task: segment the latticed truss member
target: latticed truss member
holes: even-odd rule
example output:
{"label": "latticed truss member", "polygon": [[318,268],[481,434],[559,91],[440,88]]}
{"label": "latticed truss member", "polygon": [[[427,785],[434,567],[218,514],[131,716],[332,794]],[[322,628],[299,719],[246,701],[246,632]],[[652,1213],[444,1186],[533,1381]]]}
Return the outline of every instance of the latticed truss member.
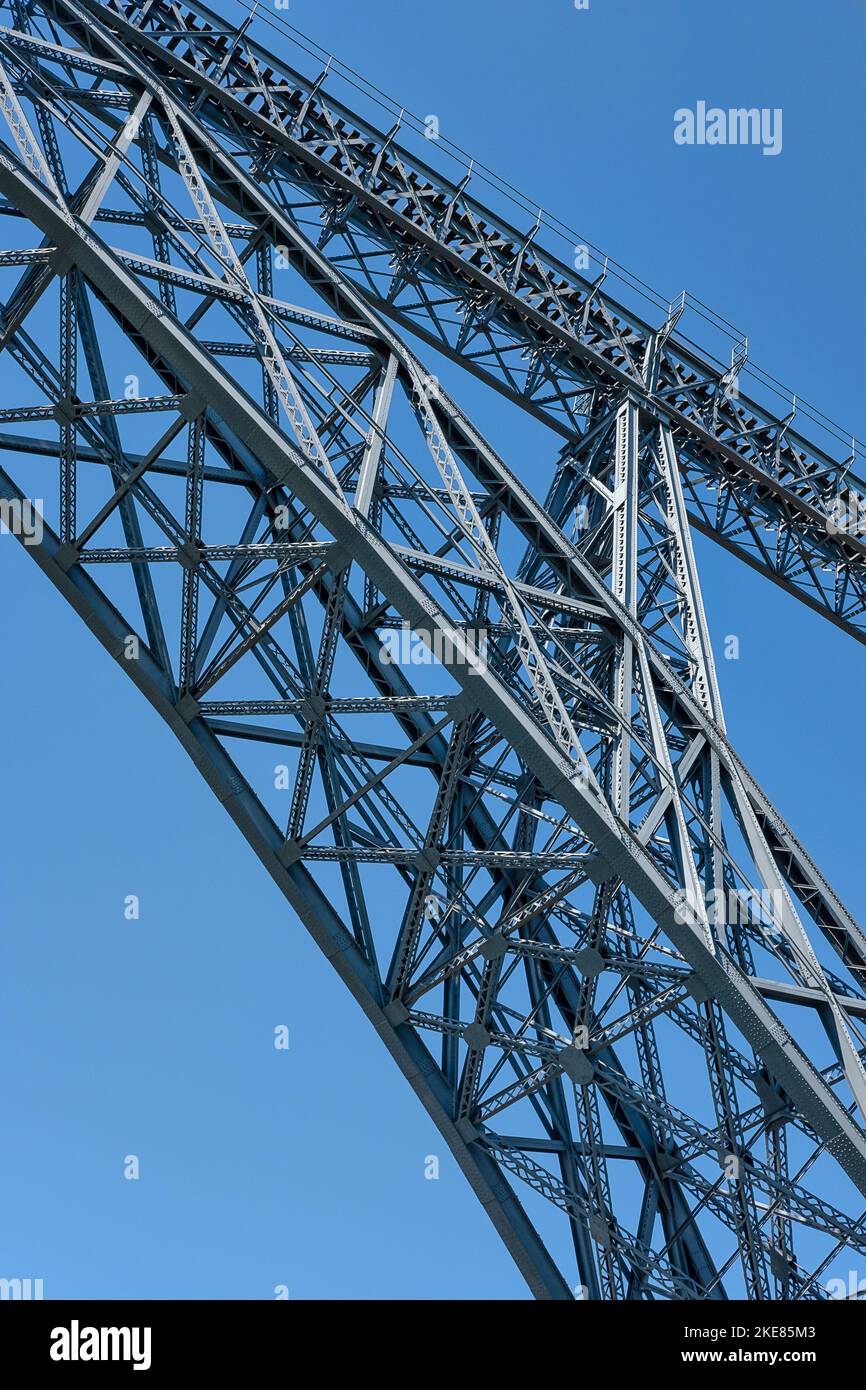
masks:
{"label": "latticed truss member", "polygon": [[[828,497],[862,491],[851,472],[742,395],[677,337],[675,317],[654,331],[481,206],[327,96],[328,82],[301,77],[202,6],[164,0],[10,0],[0,38],[3,351],[0,496],[6,509],[54,493],[41,541],[26,548],[171,728],[366,1013],[429,1112],[536,1296],[606,1298],[820,1298],[835,1267],[865,1249],[864,935],[734,751],[727,736],[691,538],[697,526],[862,641],[864,547],[826,522]],[[538,501],[538,460],[505,459],[439,382],[443,357],[497,389],[496,412],[530,413],[553,441],[547,500]],[[409,629],[446,659],[428,664],[393,659]]]}

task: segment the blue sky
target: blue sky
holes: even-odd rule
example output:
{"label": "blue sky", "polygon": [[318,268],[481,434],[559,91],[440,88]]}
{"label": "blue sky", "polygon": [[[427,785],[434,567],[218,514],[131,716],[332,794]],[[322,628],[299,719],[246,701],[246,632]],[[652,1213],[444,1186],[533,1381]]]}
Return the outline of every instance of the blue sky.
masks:
{"label": "blue sky", "polygon": [[[294,1297],[526,1296],[523,1284],[438,1136],[359,1012],[165,728],[11,537],[0,537],[5,803],[2,843],[5,929],[0,936],[4,1229],[1,1277],[43,1277],[46,1296],[269,1297],[283,1283]],[[669,297],[688,289],[748,334],[754,359],[842,425],[861,436],[862,198],[849,153],[862,128],[862,63],[866,10],[860,0],[731,0],[719,7],[674,0],[593,0],[585,13],[566,0],[439,0],[435,6],[371,0],[295,0],[280,14],[418,115],[436,114],[444,134]],[[732,741],[850,906],[863,916],[861,790],[866,772],[861,726],[864,650],[704,540],[697,543],[718,657],[727,633],[740,637],[740,660],[718,662]],[[769,159],[756,148],[679,147],[673,142],[674,110],[696,104],[782,108],[783,152]],[[124,1155],[140,1155],[141,1180],[123,1180]],[[274,1052],[273,1028],[290,1027],[290,1050]],[[140,896],[140,921],[124,920],[124,897]],[[428,1154],[441,1158],[439,1181],[423,1177]]]}

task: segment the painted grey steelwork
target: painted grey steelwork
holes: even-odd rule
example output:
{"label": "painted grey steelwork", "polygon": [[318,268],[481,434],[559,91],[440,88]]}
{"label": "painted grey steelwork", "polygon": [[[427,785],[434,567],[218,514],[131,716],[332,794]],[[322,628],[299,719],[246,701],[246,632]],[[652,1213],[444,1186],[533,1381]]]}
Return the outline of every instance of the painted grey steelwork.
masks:
{"label": "painted grey steelwork", "polygon": [[[677,313],[655,331],[502,224],[472,200],[329,99],[326,81],[303,79],[203,7],[162,0],[11,0],[0,38],[3,313],[0,500],[10,518],[54,476],[56,504],[30,553],[167,722],[370,1019],[431,1115],[536,1296],[606,1298],[823,1298],[826,1276],[866,1248],[866,1080],[862,1031],[866,938],[741,761],[727,736],[691,535],[697,526],[862,640],[864,546],[829,520],[861,493],[854,475],[740,394],[676,335]],[[529,411],[561,451],[543,504],[430,371],[444,356],[498,389],[498,411]]]}

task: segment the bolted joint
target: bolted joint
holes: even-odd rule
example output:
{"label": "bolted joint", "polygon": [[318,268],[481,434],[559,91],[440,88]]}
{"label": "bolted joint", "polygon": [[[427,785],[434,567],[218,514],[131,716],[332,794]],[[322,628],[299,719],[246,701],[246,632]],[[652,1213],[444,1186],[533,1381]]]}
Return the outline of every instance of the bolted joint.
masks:
{"label": "bolted joint", "polygon": [[77,546],[71,542],[66,542],[59,547],[54,556],[55,562],[66,574],[75,565],[79,562],[80,556]]}
{"label": "bolted joint", "polygon": [[605,968],[604,958],[598,950],[590,946],[580,951],[575,960],[576,967],[583,976],[588,979],[594,979],[603,972]]}
{"label": "bolted joint", "polygon": [[305,722],[309,724],[317,724],[321,722],[325,714],[327,706],[326,698],[320,694],[311,694],[304,698],[301,705],[300,713]]}
{"label": "bolted joint", "polygon": [[63,398],[55,403],[52,409],[52,413],[53,417],[57,423],[63,426],[68,426],[74,424],[76,417],[76,406],[75,402],[68,398]]}
{"label": "bolted joint", "polygon": [[712,991],[696,972],[692,972],[685,978],[683,982],[689,994],[697,1004],[702,1004],[714,997]]}
{"label": "bolted joint", "polygon": [[192,570],[196,568],[200,562],[202,558],[201,550],[190,540],[186,540],[178,547],[177,554],[178,560],[185,569]]}
{"label": "bolted joint", "polygon": [[395,1027],[397,1027],[407,1022],[410,1016],[410,1012],[403,1001],[398,998],[393,998],[385,1007],[383,1011],[388,1021]]}
{"label": "bolted joint", "polygon": [[416,866],[419,872],[426,872],[433,873],[438,867],[441,861],[441,853],[437,848],[430,846],[426,846],[420,850],[416,856],[415,861]]}
{"label": "bolted joint", "polygon": [[576,1084],[585,1086],[591,1083],[595,1074],[595,1069],[594,1065],[584,1050],[568,1044],[560,1051],[558,1059],[563,1071]]}
{"label": "bolted joint", "polygon": [[182,697],[178,700],[176,707],[178,714],[188,723],[200,714],[200,707],[197,701],[190,692],[185,692]]}
{"label": "bolted joint", "polygon": [[303,850],[300,842],[295,839],[291,839],[284,842],[277,852],[277,858],[284,867],[288,868],[295,864],[302,858]]}
{"label": "bolted joint", "polygon": [[473,1050],[480,1051],[484,1049],[490,1042],[490,1035],[487,1029],[481,1023],[473,1022],[465,1027],[463,1031],[463,1038],[469,1048]]}
{"label": "bolted joint", "polygon": [[500,959],[506,952],[508,948],[508,943],[505,937],[501,933],[497,932],[485,940],[479,950],[479,954],[488,961],[494,961]]}

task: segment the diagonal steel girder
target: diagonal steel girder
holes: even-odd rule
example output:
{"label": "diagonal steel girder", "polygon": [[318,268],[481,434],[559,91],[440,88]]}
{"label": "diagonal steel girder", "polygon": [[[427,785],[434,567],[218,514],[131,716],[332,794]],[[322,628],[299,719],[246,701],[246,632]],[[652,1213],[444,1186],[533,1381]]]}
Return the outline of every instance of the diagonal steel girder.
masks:
{"label": "diagonal steel girder", "polygon": [[[135,338],[169,363],[189,388],[207,400],[215,415],[248,443],[276,483],[286,483],[368,573],[401,614],[418,629],[430,624],[469,663],[466,639],[371,528],[336,496],[273,424],[247,398],[243,397],[202,349],[118,263],[105,246],[85,226],[67,218],[50,195],[6,156],[0,156],[0,188],[74,263]],[[592,839],[604,864],[603,877],[617,876],[631,889],[773,1071],[799,1109],[858,1188],[866,1194],[866,1139],[832,1092],[746,978],[707,945],[699,917],[687,915],[642,845],[581,782],[568,762],[536,726],[527,725],[522,710],[506,687],[489,671],[474,679],[454,667],[481,710],[519,752],[523,762]]]}

